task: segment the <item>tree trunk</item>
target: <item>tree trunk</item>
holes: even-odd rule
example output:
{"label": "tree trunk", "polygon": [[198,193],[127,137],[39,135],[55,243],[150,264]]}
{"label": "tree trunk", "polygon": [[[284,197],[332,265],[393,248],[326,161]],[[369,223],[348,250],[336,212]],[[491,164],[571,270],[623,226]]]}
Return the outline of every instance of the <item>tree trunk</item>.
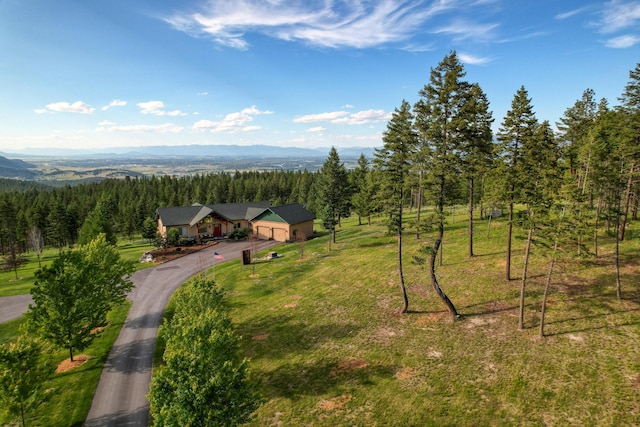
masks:
{"label": "tree trunk", "polygon": [[399,313],[406,313],[408,310],[408,297],[404,280],[403,272],[402,253],[402,209],[403,197],[401,197],[401,202],[399,210],[398,229],[398,266],[400,285],[402,293],[403,301],[403,305]]}
{"label": "tree trunk", "polygon": [[620,198],[618,198],[618,209],[615,233],[616,237],[615,242],[615,258],[616,280],[616,295],[618,300],[622,299],[621,298],[621,284],[620,271],[619,252],[620,234],[621,221],[620,202]]}
{"label": "tree trunk", "polygon": [[443,302],[444,302],[453,318],[455,319],[461,317],[453,304],[441,288],[438,283],[435,271],[435,266],[436,260],[440,247],[442,240],[444,226],[441,223],[439,226],[439,233],[438,237],[434,243],[433,251],[432,251],[430,259],[430,274],[432,285],[434,289]]}
{"label": "tree trunk", "polygon": [[469,181],[469,222],[468,231],[469,235],[468,240],[468,257],[474,257],[473,246],[473,233],[474,229],[473,226],[474,198],[474,178],[470,176]]}
{"label": "tree trunk", "polygon": [[509,203],[509,214],[507,235],[507,239],[506,262],[506,266],[505,277],[507,281],[511,281],[511,274],[510,276],[511,268],[511,260],[512,242],[513,220],[513,203]]}
{"label": "tree trunk", "polygon": [[541,316],[539,334],[540,337],[544,337],[545,318],[547,298],[553,271],[555,263],[555,253],[557,250],[557,239],[556,239],[550,263],[546,281],[544,290],[542,303],[541,310]]}
{"label": "tree trunk", "polygon": [[594,246],[594,254],[597,258],[598,254],[598,227],[599,223],[600,207],[601,199],[602,198],[598,197],[596,205],[595,213],[594,226],[593,242]]}
{"label": "tree trunk", "polygon": [[623,241],[625,236],[625,232],[628,214],[630,207],[633,179],[635,164],[631,163],[625,194],[624,208],[619,219],[621,223],[618,230],[619,240]]}
{"label": "tree trunk", "polygon": [[529,229],[526,245],[524,258],[524,262],[520,292],[519,324],[519,329],[524,329],[524,316],[525,296],[525,292],[527,275],[527,271],[530,252],[531,243],[533,234],[533,229],[532,225]]}
{"label": "tree trunk", "polygon": [[422,198],[422,190],[421,186],[422,178],[422,171],[420,171],[419,174],[419,181],[417,193],[417,213],[416,222],[418,225],[416,228],[416,240],[420,239],[421,220]]}

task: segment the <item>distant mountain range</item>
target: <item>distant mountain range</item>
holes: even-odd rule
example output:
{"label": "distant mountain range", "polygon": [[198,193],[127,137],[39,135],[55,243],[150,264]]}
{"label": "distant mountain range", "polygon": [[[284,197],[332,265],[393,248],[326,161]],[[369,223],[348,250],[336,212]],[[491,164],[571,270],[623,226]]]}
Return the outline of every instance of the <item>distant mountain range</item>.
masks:
{"label": "distant mountain range", "polygon": [[[116,147],[101,149],[86,150],[55,148],[24,149],[14,153],[0,153],[6,155],[14,157],[70,157],[93,158],[145,158],[157,156],[200,157],[269,157],[278,158],[301,157],[327,157],[329,152],[330,148],[305,148],[262,145],[241,146],[237,145],[183,145],[181,146],[150,146],[128,147]],[[337,148],[339,155],[346,158],[358,157],[362,154],[369,158],[373,158],[374,148],[362,147],[354,147],[350,148]]]}
{"label": "distant mountain range", "polygon": [[22,160],[14,160],[6,158],[7,157],[0,156],[0,177],[13,178],[30,179],[34,177],[35,173],[28,169],[36,167]]}

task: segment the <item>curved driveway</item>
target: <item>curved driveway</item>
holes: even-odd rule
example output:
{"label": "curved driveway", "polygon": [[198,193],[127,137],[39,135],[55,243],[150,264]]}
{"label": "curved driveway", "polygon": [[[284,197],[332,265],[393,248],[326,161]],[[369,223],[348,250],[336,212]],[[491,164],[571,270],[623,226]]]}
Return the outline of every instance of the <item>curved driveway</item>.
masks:
{"label": "curved driveway", "polygon": [[[132,305],[124,325],[107,358],[85,424],[87,426],[147,426],[149,421],[149,403],[146,396],[150,386],[153,353],[157,331],[162,319],[163,311],[172,293],[189,277],[220,262],[213,259],[214,249],[227,260],[240,258],[242,250],[250,248],[248,242],[224,242],[217,245],[157,266],[135,272],[131,279],[136,286],[129,295]],[[272,247],[280,243],[272,241],[251,242],[251,249],[258,251]]]}

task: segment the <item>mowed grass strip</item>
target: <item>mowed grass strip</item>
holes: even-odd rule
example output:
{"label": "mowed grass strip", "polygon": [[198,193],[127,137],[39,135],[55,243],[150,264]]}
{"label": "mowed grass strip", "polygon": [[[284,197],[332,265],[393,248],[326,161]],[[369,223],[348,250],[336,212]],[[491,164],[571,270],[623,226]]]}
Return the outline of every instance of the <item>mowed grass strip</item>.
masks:
{"label": "mowed grass strip", "polygon": [[[410,314],[398,315],[401,304],[397,269],[396,240],[379,224],[358,226],[353,218],[344,222],[330,251],[326,235],[306,242],[302,260],[298,243],[275,248],[282,257],[245,267],[234,261],[218,265],[215,272],[219,284],[226,289],[244,352],[254,371],[261,379],[265,401],[252,425],[368,425],[637,425],[640,421],[640,272],[633,260],[639,243],[632,239],[623,243],[623,301],[616,300],[611,239],[603,239],[600,258],[559,262],[547,305],[547,338],[538,338],[541,297],[549,261],[534,249],[527,290],[525,330],[519,332],[517,317],[520,280],[504,281],[505,222],[496,220],[487,239],[487,222],[477,221],[474,258],[468,259],[466,225],[461,219],[449,224],[445,235],[443,265],[437,269],[441,286],[465,318],[454,322],[431,288],[427,270],[410,262],[419,244],[408,229],[405,238],[405,278],[409,290]],[[517,278],[522,270],[523,239],[516,239],[512,272]]]}

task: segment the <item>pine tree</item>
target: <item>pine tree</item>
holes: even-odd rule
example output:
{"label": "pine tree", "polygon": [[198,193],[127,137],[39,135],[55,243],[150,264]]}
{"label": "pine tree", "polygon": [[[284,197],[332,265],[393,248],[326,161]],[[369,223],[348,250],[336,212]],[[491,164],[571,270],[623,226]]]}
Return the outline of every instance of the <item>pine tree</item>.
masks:
{"label": "pine tree", "polygon": [[411,167],[411,161],[417,147],[417,135],[414,128],[411,107],[407,101],[403,100],[400,109],[396,108],[383,135],[383,147],[375,152],[374,164],[381,178],[380,187],[380,198],[383,202],[381,209],[386,215],[388,219],[388,228],[390,232],[396,233],[398,241],[397,250],[399,278],[403,301],[400,313],[407,313],[409,303],[403,274],[402,245],[403,223],[403,212],[405,201],[406,186]]}
{"label": "pine tree", "polygon": [[321,207],[318,217],[322,218],[324,227],[330,231],[330,242],[336,243],[336,225],[338,224],[340,216],[345,214],[350,198],[350,190],[346,168],[341,161],[336,149],[332,147],[327,158],[318,173],[318,178],[316,185],[318,203]]}
{"label": "pine tree", "polygon": [[500,142],[499,155],[501,161],[505,162],[506,186],[503,190],[503,198],[508,206],[509,213],[507,237],[506,263],[505,280],[511,280],[511,254],[514,214],[514,204],[520,201],[520,194],[525,177],[522,172],[521,164],[522,160],[522,146],[526,141],[531,139],[537,126],[537,121],[527,90],[522,86],[515,94],[511,104],[511,109],[507,111],[497,135]]}

